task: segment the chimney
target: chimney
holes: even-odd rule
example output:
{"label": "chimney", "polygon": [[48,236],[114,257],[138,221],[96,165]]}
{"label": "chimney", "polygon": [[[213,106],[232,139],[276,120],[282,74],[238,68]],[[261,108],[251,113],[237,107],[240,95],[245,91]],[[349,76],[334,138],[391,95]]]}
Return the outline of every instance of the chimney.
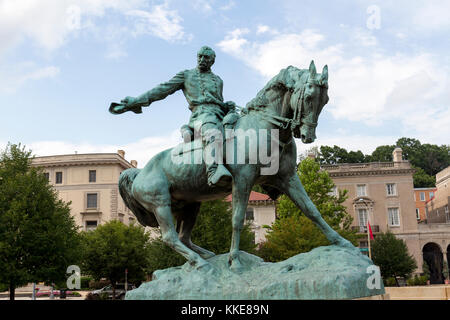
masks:
{"label": "chimney", "polygon": [[131,160],[131,164],[134,168],[138,168],[137,167],[138,162],[135,160]]}
{"label": "chimney", "polygon": [[123,150],[118,150],[117,153],[123,158],[125,158],[125,151]]}
{"label": "chimney", "polygon": [[398,147],[394,149],[393,154],[393,159],[394,163],[402,162],[403,161],[402,156],[402,149]]}

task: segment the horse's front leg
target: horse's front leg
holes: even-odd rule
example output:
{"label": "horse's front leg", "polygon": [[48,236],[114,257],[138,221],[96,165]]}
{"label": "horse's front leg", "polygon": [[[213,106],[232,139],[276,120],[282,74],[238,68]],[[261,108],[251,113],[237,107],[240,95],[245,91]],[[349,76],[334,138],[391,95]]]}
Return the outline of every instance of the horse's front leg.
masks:
{"label": "horse's front leg", "polygon": [[327,224],[314,204],[309,197],[304,188],[296,172],[287,179],[279,179],[278,186],[302,211],[308,218],[312,220],[319,229],[324,233],[326,237],[333,245],[337,245],[342,247],[355,248],[350,242],[341,236]]}
{"label": "horse's front leg", "polygon": [[237,175],[234,179],[232,187],[232,238],[230,251],[229,258],[229,263],[232,270],[236,272],[241,272],[242,268],[241,262],[239,260],[239,248],[240,238],[241,232],[243,228],[247,206],[252,185],[254,179],[248,176],[246,177]]}

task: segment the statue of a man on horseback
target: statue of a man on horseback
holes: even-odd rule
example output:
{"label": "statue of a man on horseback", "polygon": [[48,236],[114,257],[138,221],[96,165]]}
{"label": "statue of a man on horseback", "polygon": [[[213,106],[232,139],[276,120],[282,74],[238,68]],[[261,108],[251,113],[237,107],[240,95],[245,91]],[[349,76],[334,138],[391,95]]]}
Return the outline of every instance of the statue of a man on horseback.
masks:
{"label": "statue of a man on horseback", "polygon": [[[207,260],[215,254],[192,243],[191,234],[202,201],[223,198],[232,192],[232,225],[233,231],[229,257],[230,268],[238,272],[243,269],[239,256],[240,233],[243,227],[246,209],[252,187],[257,183],[274,199],[285,193],[294,203],[325,235],[331,244],[354,249],[352,244],[341,236],[326,223],[306,192],[297,174],[297,152],[294,138],[300,138],[304,144],[313,142],[320,112],[328,100],[328,66],[324,67],[321,74],[317,73],[313,60],[307,70],[290,66],[280,71],[278,75],[274,76],[232,123],[234,132],[253,132],[256,137],[254,141],[259,151],[270,141],[277,140],[276,147],[270,147],[271,155],[276,154],[278,163],[276,172],[263,173],[267,164],[261,158],[251,162],[256,150],[237,135],[227,138],[227,153],[230,145],[243,161],[228,161],[224,164],[203,162],[194,164],[173,162],[173,148],[161,152],[153,157],[143,169],[131,168],[122,172],[119,181],[119,191],[125,203],[142,225],[160,228],[163,241],[188,260],[194,268],[208,270],[211,266]],[[198,53],[198,68],[180,72],[172,79],[136,98],[126,97],[120,104],[111,103],[110,112],[117,114],[127,111],[142,112],[141,107],[162,99],[178,90],[182,90],[192,111],[190,122],[182,129],[201,133],[204,148],[213,142],[207,131],[223,131],[222,120],[236,105],[232,102],[224,103],[222,95],[223,81],[209,70],[214,62],[215,54],[209,47],[202,47]]]}
{"label": "statue of a man on horseback", "polygon": [[[181,132],[185,142],[190,141],[194,135],[201,135],[204,148],[213,143],[220,144],[222,141],[215,141],[219,135],[213,133],[218,131],[223,133],[222,120],[227,113],[235,111],[235,103],[231,101],[224,103],[223,94],[223,83],[222,79],[210,70],[215,61],[215,53],[210,47],[204,46],[197,52],[197,68],[182,71],[178,73],[169,81],[161,84],[136,98],[128,96],[121,101],[122,104],[113,104],[110,109],[111,113],[118,114],[127,111],[132,111],[136,113],[142,113],[142,106],[149,106],[153,101],[161,100],[179,90],[183,91],[192,113],[189,123],[181,128]],[[212,161],[207,163],[208,185],[226,185],[230,183],[231,179],[231,174],[222,164]],[[215,159],[214,155],[211,159]]]}

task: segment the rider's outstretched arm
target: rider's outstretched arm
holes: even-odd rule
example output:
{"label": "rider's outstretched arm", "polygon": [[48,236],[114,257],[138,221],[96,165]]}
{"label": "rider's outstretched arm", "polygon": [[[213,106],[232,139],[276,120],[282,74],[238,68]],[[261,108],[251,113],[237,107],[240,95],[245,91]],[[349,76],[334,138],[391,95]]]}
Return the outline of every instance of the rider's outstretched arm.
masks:
{"label": "rider's outstretched arm", "polygon": [[152,102],[164,99],[169,95],[172,94],[178,90],[183,89],[185,79],[184,75],[185,71],[181,71],[175,75],[172,79],[166,82],[162,83],[156,87],[137,97],[134,102],[135,103],[142,106],[149,106]]}

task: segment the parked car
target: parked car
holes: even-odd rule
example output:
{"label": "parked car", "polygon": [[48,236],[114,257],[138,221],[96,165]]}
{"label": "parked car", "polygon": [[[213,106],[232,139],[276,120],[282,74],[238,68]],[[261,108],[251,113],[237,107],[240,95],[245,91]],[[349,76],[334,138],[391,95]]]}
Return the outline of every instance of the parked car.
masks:
{"label": "parked car", "polygon": [[[97,300],[104,298],[108,299],[112,299],[113,295],[113,289],[112,285],[107,285],[109,286],[106,286],[101,289],[95,290],[90,292],[89,295],[88,299]],[[115,293],[115,299],[119,299],[123,300],[125,297],[126,292],[124,283],[118,283],[120,284],[116,284]],[[133,284],[128,284],[127,290],[132,290],[136,288]]]}

